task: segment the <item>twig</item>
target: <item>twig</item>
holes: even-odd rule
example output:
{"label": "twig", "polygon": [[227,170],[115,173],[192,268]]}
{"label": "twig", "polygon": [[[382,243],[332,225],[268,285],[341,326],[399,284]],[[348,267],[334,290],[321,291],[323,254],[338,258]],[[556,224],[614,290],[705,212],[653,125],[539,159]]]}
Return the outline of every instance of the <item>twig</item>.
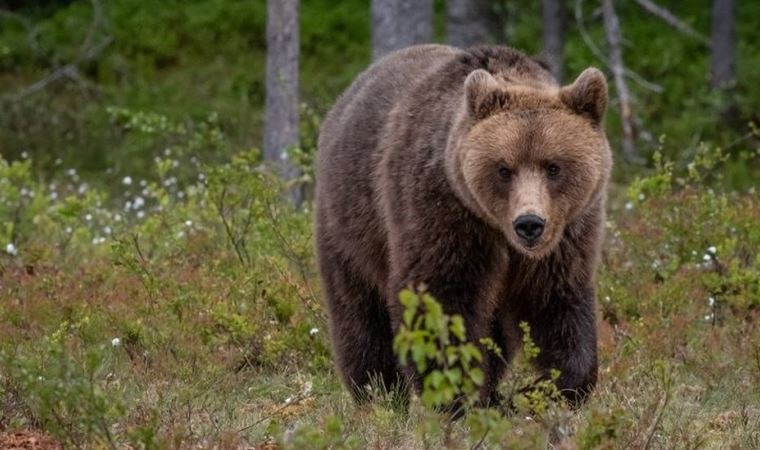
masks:
{"label": "twig", "polygon": [[623,151],[625,156],[629,161],[633,161],[637,159],[635,144],[635,132],[631,106],[631,96],[624,75],[625,70],[623,60],[621,44],[621,35],[619,22],[614,10],[614,6],[611,0],[602,0],[604,25],[606,37],[609,47],[609,52],[610,56],[609,60],[614,82],[618,95],[623,133]]}
{"label": "twig", "polygon": [[472,447],[469,448],[472,450],[477,450],[481,448],[491,429],[487,429],[483,434],[479,441],[475,443]]}
{"label": "twig", "polygon": [[659,410],[653,422],[652,428],[647,437],[647,439],[643,447],[644,450],[649,449],[657,429],[664,415],[664,413],[668,405],[670,398],[670,387],[666,392],[662,407]]}
{"label": "twig", "polygon": [[279,413],[289,407],[297,404],[307,399],[315,397],[315,395],[309,395],[305,396],[301,396],[297,397],[293,400],[279,407],[270,413],[262,417],[251,424],[241,428],[236,431],[236,433],[241,433],[250,429],[274,417]]}
{"label": "twig", "polygon": [[668,10],[650,0],[635,0],[646,12],[660,19],[678,31],[697,40],[706,46],[709,46],[709,41],[707,37],[697,31],[689,25],[681,20]]}
{"label": "twig", "polygon": [[[579,31],[584,42],[594,55],[598,59],[609,69],[611,69],[611,65],[607,58],[593,41],[587,31],[584,23],[582,3],[583,5],[583,0],[576,0],[575,7],[575,17]],[[624,67],[624,74],[642,87],[653,92],[660,93],[664,91],[664,88],[660,85],[646,80],[636,73]]]}
{"label": "twig", "polygon": [[240,245],[233,232],[230,225],[225,216],[224,204],[224,200],[226,196],[227,186],[225,185],[222,189],[218,202],[216,205],[218,213],[221,219],[226,233],[240,262],[243,267],[248,267],[248,263],[239,247]]}
{"label": "twig", "polygon": [[273,230],[279,242],[285,256],[289,260],[297,267],[300,276],[305,286],[312,301],[316,301],[317,297],[313,290],[307,273],[307,269],[299,257],[297,253],[292,247],[288,241],[279,229],[276,216],[273,210],[273,205],[267,198],[266,203],[266,210],[268,217],[271,221]]}
{"label": "twig", "polygon": [[[68,79],[93,91],[98,91],[96,86],[83,78],[80,74],[79,67],[82,63],[96,59],[112,41],[111,37],[107,36],[99,42],[95,44],[95,37],[100,28],[107,25],[99,0],[91,0],[93,16],[83,41],[75,58],[69,63],[55,69],[50,73],[27,87],[22,89],[14,94],[2,96],[0,100],[8,100],[12,102],[16,102],[43,90],[56,81],[63,79]],[[0,9],[0,15],[20,21],[28,30],[30,44],[37,50],[36,37],[36,30],[24,19],[6,11]]]}

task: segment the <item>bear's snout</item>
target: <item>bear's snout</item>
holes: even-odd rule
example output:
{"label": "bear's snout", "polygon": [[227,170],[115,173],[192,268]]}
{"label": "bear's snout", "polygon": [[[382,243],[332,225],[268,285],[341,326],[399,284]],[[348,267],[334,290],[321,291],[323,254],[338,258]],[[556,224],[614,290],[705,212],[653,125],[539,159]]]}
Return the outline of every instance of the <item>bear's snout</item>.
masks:
{"label": "bear's snout", "polygon": [[545,220],[534,214],[525,214],[518,217],[513,223],[513,227],[517,235],[521,238],[525,240],[528,246],[532,246],[542,234],[544,230]]}

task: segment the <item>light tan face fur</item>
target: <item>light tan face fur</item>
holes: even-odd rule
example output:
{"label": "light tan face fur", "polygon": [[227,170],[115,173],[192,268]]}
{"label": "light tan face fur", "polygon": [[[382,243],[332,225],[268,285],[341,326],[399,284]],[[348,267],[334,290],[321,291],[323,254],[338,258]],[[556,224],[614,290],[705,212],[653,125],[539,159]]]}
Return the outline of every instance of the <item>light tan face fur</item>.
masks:
{"label": "light tan face fur", "polygon": [[[466,84],[467,99],[472,120],[470,130],[458,141],[457,158],[469,200],[484,219],[501,230],[515,249],[532,258],[541,258],[553,250],[561,238],[566,226],[582,213],[596,193],[604,187],[611,159],[608,143],[600,125],[606,103],[606,85],[599,71],[592,69],[585,71],[574,84],[560,89],[549,87],[540,88],[501,84],[488,74],[471,74]],[[515,229],[516,219],[530,215],[544,221],[542,234],[532,241],[519,236]]]}

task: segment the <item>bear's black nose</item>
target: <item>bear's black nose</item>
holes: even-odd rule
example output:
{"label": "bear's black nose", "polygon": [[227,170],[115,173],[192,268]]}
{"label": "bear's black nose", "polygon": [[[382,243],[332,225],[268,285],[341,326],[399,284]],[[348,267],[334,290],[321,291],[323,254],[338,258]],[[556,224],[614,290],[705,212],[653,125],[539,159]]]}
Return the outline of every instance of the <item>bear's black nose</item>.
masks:
{"label": "bear's black nose", "polygon": [[526,240],[528,244],[533,244],[541,235],[544,229],[545,220],[538,216],[533,214],[526,214],[518,217],[513,223],[514,230],[518,236]]}

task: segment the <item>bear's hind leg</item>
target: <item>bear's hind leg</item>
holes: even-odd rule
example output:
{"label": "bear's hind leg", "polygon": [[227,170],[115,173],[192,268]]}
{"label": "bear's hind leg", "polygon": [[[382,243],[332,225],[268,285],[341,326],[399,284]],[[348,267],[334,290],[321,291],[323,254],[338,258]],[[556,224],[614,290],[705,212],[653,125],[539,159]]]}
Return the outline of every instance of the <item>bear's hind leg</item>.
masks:
{"label": "bear's hind leg", "polygon": [[359,275],[353,272],[344,262],[332,257],[331,261],[322,261],[325,284],[324,288],[330,315],[330,331],[333,356],[344,382],[356,400],[362,402],[369,400],[373,396],[369,388],[380,388],[402,403],[406,402],[407,390],[393,350],[393,335],[389,316],[383,296]]}

